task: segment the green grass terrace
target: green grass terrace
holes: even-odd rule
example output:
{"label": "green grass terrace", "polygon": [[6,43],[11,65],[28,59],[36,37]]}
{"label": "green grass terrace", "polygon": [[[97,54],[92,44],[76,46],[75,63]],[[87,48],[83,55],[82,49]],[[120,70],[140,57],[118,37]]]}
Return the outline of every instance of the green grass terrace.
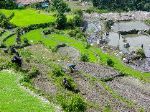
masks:
{"label": "green grass terrace", "polygon": [[0,12],[4,14],[8,17],[13,13],[14,13],[14,17],[10,20],[11,23],[15,25],[20,27],[24,27],[34,24],[46,23],[55,22],[56,18],[55,16],[54,18],[54,14],[53,12],[47,13],[43,11],[32,9],[20,9],[12,10],[0,9]]}
{"label": "green grass terrace", "polygon": [[43,101],[37,96],[34,95],[34,93],[32,94],[28,91],[22,87],[21,87],[19,83],[19,79],[21,78],[21,74],[12,72],[13,71],[0,71],[0,104],[0,112],[55,112],[54,107],[49,103]]}

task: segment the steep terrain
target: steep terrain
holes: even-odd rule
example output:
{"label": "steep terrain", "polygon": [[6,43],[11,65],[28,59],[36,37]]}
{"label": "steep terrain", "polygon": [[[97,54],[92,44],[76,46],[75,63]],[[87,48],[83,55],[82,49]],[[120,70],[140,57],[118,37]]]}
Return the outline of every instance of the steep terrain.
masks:
{"label": "steep terrain", "polygon": [[[41,112],[82,112],[150,112],[150,73],[145,73],[135,70],[123,63],[120,57],[115,56],[116,51],[112,49],[107,50],[104,52],[99,46],[95,45],[91,46],[87,41],[86,34],[82,32],[80,27],[74,27],[68,26],[64,29],[58,29],[55,24],[45,26],[45,23],[54,23],[56,19],[56,12],[46,12],[42,10],[29,9],[15,10],[10,10],[0,9],[0,12],[2,12],[9,16],[13,13],[16,15],[9,21],[16,25],[17,29],[7,30],[0,36],[0,42],[1,46],[0,51],[0,87],[2,91],[0,91],[0,112],[19,112],[21,111],[26,112],[30,111]],[[108,14],[85,14],[85,19],[91,18],[94,21],[87,21],[91,23],[91,27],[94,24],[101,29],[100,22],[99,23],[100,17],[114,19],[115,15],[119,16],[118,13],[114,15],[110,13]],[[17,55],[21,60],[21,66],[17,63],[13,63],[12,59]],[[67,24],[72,21],[69,19],[74,17],[74,15],[70,13],[66,13]],[[19,29],[21,33],[20,38],[20,43],[17,43],[16,38],[19,32]],[[93,32],[99,32],[100,30],[93,29]],[[13,47],[16,51],[15,52],[11,51]],[[123,12],[122,17],[126,16]],[[79,3],[78,1],[73,3]],[[82,5],[78,7],[82,8]],[[108,64],[110,60],[111,64]]]}

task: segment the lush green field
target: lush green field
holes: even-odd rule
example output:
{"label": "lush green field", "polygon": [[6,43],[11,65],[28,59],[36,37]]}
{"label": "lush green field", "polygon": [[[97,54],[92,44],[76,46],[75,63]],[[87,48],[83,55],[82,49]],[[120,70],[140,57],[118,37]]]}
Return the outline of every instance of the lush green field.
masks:
{"label": "lush green field", "polygon": [[10,20],[11,23],[21,27],[26,26],[33,24],[46,23],[51,22],[55,22],[55,18],[56,19],[53,15],[53,13],[44,13],[44,12],[32,9],[28,9],[16,10],[9,10],[1,9],[0,12],[4,13],[8,18],[12,13],[14,13],[14,17]]}
{"label": "lush green field", "polygon": [[[113,60],[115,64],[114,63],[114,68],[121,72],[126,74],[143,80],[147,82],[150,82],[150,73],[143,73],[139,71],[135,70],[130,67],[129,67],[123,63],[122,62],[120,59],[115,56],[106,53],[102,53],[101,49],[95,47],[91,47],[88,49],[86,49],[86,43],[82,41],[74,39],[75,38],[70,38],[69,36],[64,33],[65,34],[53,34],[46,36],[43,35],[43,33],[40,33],[44,30],[42,29],[37,29],[39,30],[34,30],[29,32],[22,36],[22,40],[24,38],[28,38],[26,39],[30,40],[30,43],[37,43],[41,41],[42,43],[48,47],[54,48],[56,46],[61,43],[65,43],[70,46],[72,46],[79,50],[82,54],[88,54],[89,57],[91,62],[101,63],[105,64],[107,63],[107,59],[109,58]],[[10,38],[6,43],[7,45],[11,45],[15,43],[15,38]]]}
{"label": "lush green field", "polygon": [[29,93],[22,89],[18,83],[18,81],[21,76],[21,75],[8,72],[9,71],[2,71],[4,72],[0,72],[0,112],[54,112],[54,107],[51,106],[47,103],[45,103],[41,101],[37,98],[29,94]]}

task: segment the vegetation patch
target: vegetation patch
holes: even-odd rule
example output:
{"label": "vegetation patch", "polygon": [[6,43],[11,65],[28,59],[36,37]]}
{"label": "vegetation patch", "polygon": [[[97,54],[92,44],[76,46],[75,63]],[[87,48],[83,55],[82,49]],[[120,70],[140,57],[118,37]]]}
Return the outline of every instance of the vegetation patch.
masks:
{"label": "vegetation patch", "polygon": [[22,27],[28,26],[34,24],[46,23],[55,22],[56,18],[52,15],[50,14],[52,13],[46,14],[44,12],[35,10],[33,9],[20,9],[12,10],[0,9],[0,12],[4,13],[8,18],[12,13],[14,13],[14,17],[10,20],[11,23],[17,26]]}
{"label": "vegetation patch", "polygon": [[19,86],[18,79],[21,78],[21,74],[15,74],[7,71],[1,71],[0,74],[0,88],[2,88],[0,92],[0,111],[4,112],[8,112],[12,111],[17,112],[23,111],[22,112],[32,111],[49,112],[54,112],[54,107],[53,107],[50,105],[41,101],[37,98],[36,97],[31,95],[26,91],[24,90]]}

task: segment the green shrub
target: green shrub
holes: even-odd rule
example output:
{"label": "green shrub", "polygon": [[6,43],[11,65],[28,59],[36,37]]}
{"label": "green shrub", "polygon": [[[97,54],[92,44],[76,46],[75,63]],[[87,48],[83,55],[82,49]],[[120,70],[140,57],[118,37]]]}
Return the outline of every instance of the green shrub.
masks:
{"label": "green shrub", "polygon": [[85,48],[88,49],[92,46],[88,43],[87,43]]}
{"label": "green shrub", "polygon": [[68,45],[64,43],[60,43],[62,44],[58,44],[56,47],[52,48],[52,52],[57,52],[58,49],[62,47],[66,47]]}
{"label": "green shrub", "polygon": [[22,50],[20,53],[20,55],[26,58],[29,58],[30,59],[32,55],[32,53],[31,52],[26,50]]}
{"label": "green shrub", "polygon": [[27,38],[23,38],[25,39],[23,40],[25,45],[29,45],[29,42]]}
{"label": "green shrub", "polygon": [[73,37],[77,39],[85,40],[85,38],[84,34],[81,30],[80,28],[76,28],[76,29],[69,31],[68,34],[70,37]]}
{"label": "green shrub", "polygon": [[72,18],[68,20],[67,23],[67,27],[71,29],[73,29],[75,27],[74,24],[73,19]]}
{"label": "green shrub", "polygon": [[77,94],[78,95],[71,96],[68,98],[67,98],[63,95],[57,95],[57,99],[61,104],[62,108],[67,112],[84,112],[86,109],[86,104],[81,96]]}
{"label": "green shrub", "polygon": [[64,76],[64,73],[61,68],[58,67],[56,68],[52,71],[54,76],[58,77],[63,76]]}
{"label": "green shrub", "polygon": [[143,49],[137,49],[136,53],[138,57],[143,59],[144,58],[146,57]]}
{"label": "green shrub", "polygon": [[62,13],[69,12],[71,10],[68,5],[67,3],[66,3],[62,0],[51,0],[51,6],[52,10],[54,10],[58,12],[58,13]]}
{"label": "green shrub", "polygon": [[31,69],[27,71],[28,73],[24,75],[21,81],[21,82],[25,82],[30,83],[31,79],[37,77],[38,74],[39,76],[39,71],[36,67],[32,67]]}
{"label": "green shrub", "polygon": [[78,9],[74,11],[74,15],[75,14],[82,17],[83,15],[83,11],[80,9]]}
{"label": "green shrub", "polygon": [[34,30],[40,28],[45,28],[51,26],[53,26],[55,24],[50,22],[49,23],[45,23],[35,24],[30,25],[26,27],[21,28],[26,32],[30,32],[28,31]]}
{"label": "green shrub", "polygon": [[63,14],[59,14],[57,15],[56,24],[58,29],[64,29],[65,28],[67,23],[67,19],[65,15]]}
{"label": "green shrub", "polygon": [[111,29],[111,27],[114,23],[114,21],[113,20],[109,20],[105,22],[105,28],[107,32]]}
{"label": "green shrub", "polygon": [[94,8],[89,8],[85,11],[88,13],[90,13],[94,12]]}
{"label": "green shrub", "polygon": [[77,15],[73,18],[73,22],[74,26],[80,27],[82,25],[83,21],[83,20],[82,16]]}
{"label": "green shrub", "polygon": [[107,65],[112,66],[114,66],[114,61],[113,63],[112,59],[107,59]]}
{"label": "green shrub", "polygon": [[0,48],[6,48],[7,47],[4,43],[0,43]]}
{"label": "green shrub", "polygon": [[76,35],[76,31],[74,30],[72,30],[68,32],[69,36],[71,37],[75,37]]}
{"label": "green shrub", "polygon": [[13,64],[8,60],[4,58],[1,57],[0,60],[0,70],[6,69],[13,68],[14,64]]}
{"label": "green shrub", "polygon": [[29,78],[31,79],[35,77],[39,74],[39,70],[35,67],[33,67],[29,70],[28,75],[29,73]]}
{"label": "green shrub", "polygon": [[89,62],[89,56],[86,54],[82,54],[81,57],[81,61],[85,62]]}
{"label": "green shrub", "polygon": [[52,28],[47,29],[49,30],[45,30],[43,31],[44,35],[46,35],[51,34],[56,32],[56,29]]}

